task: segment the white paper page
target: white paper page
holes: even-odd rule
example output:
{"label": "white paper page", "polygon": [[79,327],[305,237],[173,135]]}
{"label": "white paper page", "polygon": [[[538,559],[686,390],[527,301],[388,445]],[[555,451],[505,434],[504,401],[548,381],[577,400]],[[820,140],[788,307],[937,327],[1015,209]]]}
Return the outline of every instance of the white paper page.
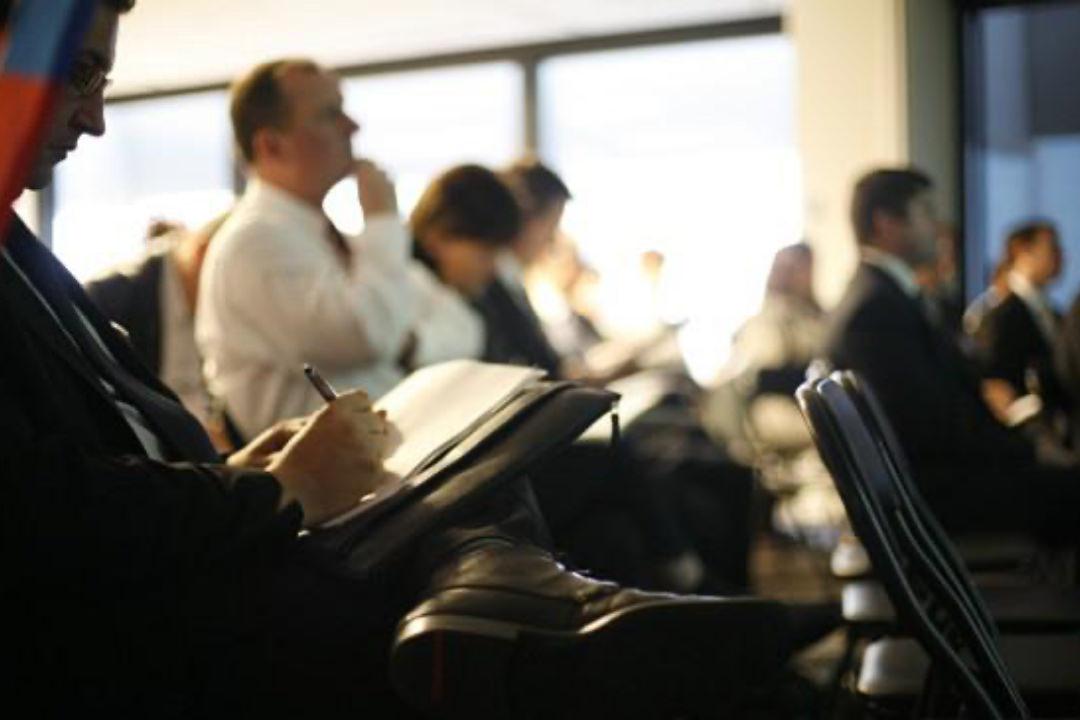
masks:
{"label": "white paper page", "polygon": [[[385,480],[380,484],[384,492],[400,486],[399,480],[407,476],[434,451],[462,434],[488,413],[545,375],[544,371],[533,368],[486,363],[472,360],[456,360],[438,364],[416,371],[396,386],[375,404],[376,410],[384,410],[403,440],[384,461]],[[337,526],[357,516],[368,507],[368,502],[380,496],[378,491],[359,499],[357,506],[322,524],[323,529]]]}
{"label": "white paper page", "polygon": [[405,477],[435,450],[467,429],[492,409],[500,405],[519,391],[544,376],[545,372],[532,368],[484,363],[472,360],[456,360],[435,365],[414,372],[377,402],[376,409],[384,410],[403,438],[402,442],[385,461],[386,470],[399,477]]}

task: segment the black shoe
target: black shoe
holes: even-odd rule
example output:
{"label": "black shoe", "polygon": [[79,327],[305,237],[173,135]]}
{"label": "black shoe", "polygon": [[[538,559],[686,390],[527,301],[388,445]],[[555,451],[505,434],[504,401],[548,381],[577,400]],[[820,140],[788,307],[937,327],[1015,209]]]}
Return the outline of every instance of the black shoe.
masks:
{"label": "black shoe", "polygon": [[426,600],[400,622],[389,667],[393,684],[405,700],[438,717],[492,718],[565,717],[741,717],[761,700],[783,668],[789,651],[787,610],[781,604],[762,600],[685,597],[628,590],[568,571],[545,552],[524,546],[489,546],[463,556],[436,574]]}

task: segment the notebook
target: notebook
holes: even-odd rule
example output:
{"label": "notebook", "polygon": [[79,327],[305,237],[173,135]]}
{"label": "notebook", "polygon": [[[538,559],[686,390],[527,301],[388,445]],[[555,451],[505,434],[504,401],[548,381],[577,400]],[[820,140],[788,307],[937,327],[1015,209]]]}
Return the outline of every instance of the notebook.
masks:
{"label": "notebook", "polygon": [[359,499],[355,507],[323,524],[322,528],[330,528],[346,522],[423,481],[423,471],[436,463],[450,450],[460,443],[501,409],[542,380],[546,373],[534,368],[486,363],[473,360],[455,360],[423,368],[412,373],[375,404],[375,410],[384,410],[396,431],[398,441],[384,461],[385,477],[377,490]]}

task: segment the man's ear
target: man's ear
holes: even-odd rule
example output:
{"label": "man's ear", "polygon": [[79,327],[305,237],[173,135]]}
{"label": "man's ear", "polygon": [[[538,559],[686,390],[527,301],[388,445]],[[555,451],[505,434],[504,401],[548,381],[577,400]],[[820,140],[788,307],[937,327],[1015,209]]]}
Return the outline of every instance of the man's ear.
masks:
{"label": "man's ear", "polygon": [[255,158],[259,158],[276,159],[281,157],[283,150],[284,140],[278,132],[271,128],[262,128],[256,131],[252,139],[253,154]]}

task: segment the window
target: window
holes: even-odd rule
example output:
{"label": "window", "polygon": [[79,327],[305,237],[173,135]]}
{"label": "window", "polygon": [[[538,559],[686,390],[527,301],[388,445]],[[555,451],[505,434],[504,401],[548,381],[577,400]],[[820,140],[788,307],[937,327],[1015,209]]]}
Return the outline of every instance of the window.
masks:
{"label": "window", "polygon": [[[430,179],[450,166],[470,161],[495,167],[508,163],[522,151],[523,143],[523,85],[521,67],[509,61],[356,77],[343,81],[347,112],[362,126],[353,145],[358,155],[372,158],[391,173],[397,188],[400,208],[407,215]],[[330,193],[324,206],[341,229],[355,233],[363,223],[356,199],[355,181],[345,180]]]}
{"label": "window", "polygon": [[1080,2],[993,8],[974,12],[965,38],[968,67],[964,94],[969,117],[966,140],[966,288],[969,299],[986,288],[993,268],[1002,257],[1007,232],[1020,223],[1033,218],[1052,220],[1058,227],[1063,248],[1064,271],[1049,293],[1060,306],[1071,302],[1080,283],[1080,207],[1075,200],[1080,181],[1080,96],[1075,91],[1074,69],[1080,61]]}
{"label": "window", "polygon": [[107,105],[106,112],[107,133],[103,138],[83,137],[78,150],[57,167],[54,186],[56,203],[52,229],[53,251],[81,281],[115,264],[138,257],[145,244],[145,232],[152,219],[166,219],[195,228],[229,207],[233,200],[232,155],[226,95],[221,91]]}
{"label": "window", "polygon": [[[794,124],[794,52],[786,37],[772,35],[730,40],[714,40],[558,57],[543,63],[540,69],[540,139],[542,156],[562,173],[576,199],[567,206],[564,227],[603,280],[599,306],[609,333],[633,333],[658,319],[669,322],[687,321],[680,336],[691,372],[699,379],[709,378],[726,358],[731,334],[760,304],[771,259],[778,248],[801,239],[801,184]],[[648,281],[648,270],[656,265],[643,255],[650,251],[664,256],[659,286]]]}

